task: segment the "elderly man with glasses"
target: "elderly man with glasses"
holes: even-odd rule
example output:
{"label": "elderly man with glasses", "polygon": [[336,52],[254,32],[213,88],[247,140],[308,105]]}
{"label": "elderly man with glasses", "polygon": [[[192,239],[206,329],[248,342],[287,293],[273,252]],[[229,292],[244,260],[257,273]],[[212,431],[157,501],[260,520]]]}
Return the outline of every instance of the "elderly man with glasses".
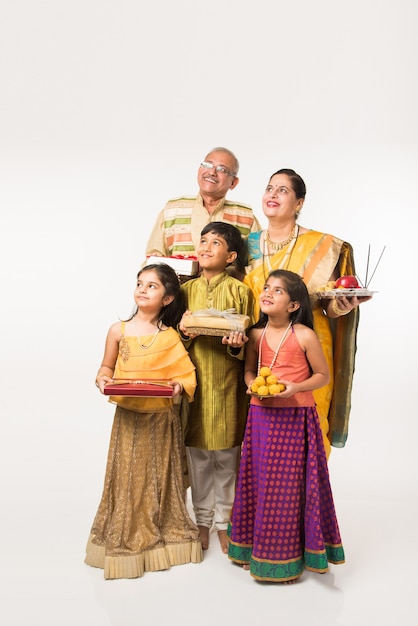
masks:
{"label": "elderly man with glasses", "polygon": [[[195,254],[200,238],[200,234],[205,225],[213,221],[222,221],[236,226],[244,238],[252,231],[260,231],[261,227],[250,206],[237,202],[229,201],[225,198],[228,191],[234,189],[238,184],[239,180],[238,176],[239,164],[237,159],[231,151],[223,147],[216,147],[209,152],[199,167],[197,178],[199,189],[198,197],[182,197],[170,200],[159,214],[156,220],[146,247],[146,255],[173,256],[181,255],[186,256],[191,256]],[[242,276],[244,259],[237,266],[238,274]]]}

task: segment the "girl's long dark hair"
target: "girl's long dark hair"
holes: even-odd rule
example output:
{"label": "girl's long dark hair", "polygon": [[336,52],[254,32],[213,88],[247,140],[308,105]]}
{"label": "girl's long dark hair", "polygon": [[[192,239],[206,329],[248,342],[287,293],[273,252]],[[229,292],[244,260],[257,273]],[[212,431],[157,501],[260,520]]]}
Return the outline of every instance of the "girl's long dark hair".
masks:
{"label": "girl's long dark hair", "polygon": [[[158,323],[175,328],[180,321],[183,314],[186,309],[184,299],[183,292],[181,291],[179,279],[176,273],[171,267],[164,263],[157,263],[144,266],[137,274],[137,280],[143,272],[151,270],[155,271],[165,290],[165,296],[174,296],[173,301],[169,304],[162,307],[158,317]],[[134,310],[128,321],[135,315],[138,309],[136,306]]]}
{"label": "girl's long dark hair", "polygon": [[[290,321],[294,324],[298,323],[303,324],[313,329],[313,318],[312,309],[307,288],[300,276],[296,273],[289,270],[279,269],[271,271],[267,278],[281,278],[288,293],[292,301],[297,301],[300,305],[298,309],[290,313]],[[258,322],[253,325],[253,328],[261,328],[265,327],[268,321],[268,315],[261,312]]]}

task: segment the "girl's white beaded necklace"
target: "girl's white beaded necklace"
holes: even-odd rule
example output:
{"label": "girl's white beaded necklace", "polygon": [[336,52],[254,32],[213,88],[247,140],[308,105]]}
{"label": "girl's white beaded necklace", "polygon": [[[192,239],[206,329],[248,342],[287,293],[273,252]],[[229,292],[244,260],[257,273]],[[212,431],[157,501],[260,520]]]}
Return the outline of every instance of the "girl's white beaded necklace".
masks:
{"label": "girl's white beaded necklace", "polygon": [[135,321],[135,317],[132,318],[132,319],[136,336],[138,341],[139,347],[142,349],[146,349],[150,347],[155,341],[161,329],[159,324],[158,322],[157,328],[151,340],[148,344],[143,344],[141,340],[141,336],[138,335],[137,332]]}
{"label": "girl's white beaded necklace", "polygon": [[[271,371],[275,363],[280,349],[284,342],[286,338],[288,333],[292,326],[292,322],[291,321],[283,334],[276,350],[269,368]],[[269,323],[267,323],[263,330],[262,334],[260,338],[258,354],[258,366],[257,375],[261,374],[260,373],[261,365],[261,348],[263,340],[266,334],[267,328]]]}

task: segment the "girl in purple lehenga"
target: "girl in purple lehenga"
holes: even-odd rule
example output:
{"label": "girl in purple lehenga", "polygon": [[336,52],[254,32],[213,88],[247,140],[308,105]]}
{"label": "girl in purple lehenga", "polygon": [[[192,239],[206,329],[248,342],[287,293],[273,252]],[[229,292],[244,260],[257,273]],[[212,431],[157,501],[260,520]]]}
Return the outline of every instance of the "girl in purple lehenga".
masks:
{"label": "girl in purple lehenga", "polygon": [[[230,526],[228,530],[230,541],[228,556],[233,561],[244,566],[256,580],[271,582],[294,582],[305,569],[321,573],[328,571],[328,563],[344,563],[344,554],[334,507],[323,440],[312,391],[326,384],[329,379],[329,371],[318,337],[313,330],[312,313],[306,286],[298,274],[285,270],[272,271],[259,298],[261,313],[260,320],[250,331],[246,348],[245,379],[251,398]],[[252,392],[257,386],[256,377],[268,372],[286,387],[282,392],[263,398]]]}

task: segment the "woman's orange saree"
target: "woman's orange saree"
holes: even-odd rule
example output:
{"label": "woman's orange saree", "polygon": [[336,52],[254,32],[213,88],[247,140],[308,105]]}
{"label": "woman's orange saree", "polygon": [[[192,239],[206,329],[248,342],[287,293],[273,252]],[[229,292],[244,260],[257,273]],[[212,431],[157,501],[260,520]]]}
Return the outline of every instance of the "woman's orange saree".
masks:
{"label": "woman's orange saree", "polygon": [[299,274],[303,279],[308,289],[313,309],[314,328],[321,342],[330,370],[331,379],[328,385],[314,391],[314,395],[322,429],[327,456],[330,452],[330,447],[344,447],[347,438],[349,417],[351,406],[351,395],[355,361],[357,328],[359,319],[358,307],[348,315],[335,319],[326,317],[320,300],[315,293],[324,289],[336,268],[339,275],[355,273],[352,245],[333,236],[315,231],[311,231],[301,234],[284,248],[271,255],[264,254],[259,242],[263,230],[248,236],[248,254],[249,264],[244,281],[253,291],[258,308],[258,297],[262,290],[269,273],[276,269],[287,269]]}

